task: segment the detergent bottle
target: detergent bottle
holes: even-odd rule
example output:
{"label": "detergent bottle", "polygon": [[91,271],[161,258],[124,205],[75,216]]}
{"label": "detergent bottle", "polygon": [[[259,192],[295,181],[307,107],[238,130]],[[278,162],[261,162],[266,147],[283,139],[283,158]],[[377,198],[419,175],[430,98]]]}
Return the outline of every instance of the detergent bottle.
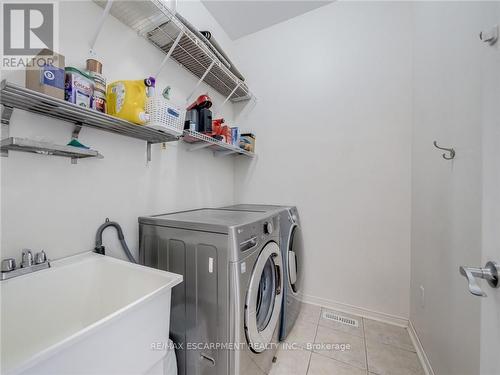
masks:
{"label": "detergent bottle", "polygon": [[145,124],[149,119],[149,115],[145,112],[146,101],[147,97],[153,94],[155,84],[155,80],[152,76],[142,80],[125,80],[113,82],[107,86],[107,110],[108,114],[141,125]]}

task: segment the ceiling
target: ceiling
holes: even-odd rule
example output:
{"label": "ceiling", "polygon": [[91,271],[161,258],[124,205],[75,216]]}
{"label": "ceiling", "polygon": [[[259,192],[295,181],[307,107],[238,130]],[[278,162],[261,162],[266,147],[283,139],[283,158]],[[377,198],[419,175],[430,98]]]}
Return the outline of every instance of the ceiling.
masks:
{"label": "ceiling", "polygon": [[288,1],[282,0],[278,1],[270,0],[251,1],[243,0],[222,1],[218,0],[201,0],[204,5],[226,32],[232,40],[240,38],[292,18],[322,6],[329,4],[333,1],[317,1],[313,0],[307,1]]}

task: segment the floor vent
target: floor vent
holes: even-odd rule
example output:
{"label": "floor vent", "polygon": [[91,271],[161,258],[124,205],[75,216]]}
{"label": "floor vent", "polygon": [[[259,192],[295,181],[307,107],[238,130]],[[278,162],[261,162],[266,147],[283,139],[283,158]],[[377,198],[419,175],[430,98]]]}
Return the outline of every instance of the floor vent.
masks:
{"label": "floor vent", "polygon": [[334,313],[332,312],[326,311],[324,312],[323,313],[323,318],[334,321],[341,324],[348,325],[354,327],[359,327],[359,323],[357,320],[350,318]]}

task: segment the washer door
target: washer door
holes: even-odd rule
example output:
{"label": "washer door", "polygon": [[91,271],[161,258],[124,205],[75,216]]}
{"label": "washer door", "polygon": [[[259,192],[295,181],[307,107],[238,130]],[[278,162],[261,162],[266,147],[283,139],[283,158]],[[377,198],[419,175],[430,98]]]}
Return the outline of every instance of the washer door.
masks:
{"label": "washer door", "polygon": [[282,299],[282,286],[283,274],[281,253],[278,245],[274,242],[269,242],[262,250],[255,264],[251,278],[246,300],[245,321],[245,328],[248,342],[252,350],[258,353],[264,351],[269,343],[271,343],[280,315]]}
{"label": "washer door", "polygon": [[301,235],[301,230],[299,225],[293,225],[290,229],[288,241],[287,258],[288,262],[288,280],[290,288],[293,294],[297,294],[300,290],[301,285],[300,278],[301,267],[302,247],[303,247]]}

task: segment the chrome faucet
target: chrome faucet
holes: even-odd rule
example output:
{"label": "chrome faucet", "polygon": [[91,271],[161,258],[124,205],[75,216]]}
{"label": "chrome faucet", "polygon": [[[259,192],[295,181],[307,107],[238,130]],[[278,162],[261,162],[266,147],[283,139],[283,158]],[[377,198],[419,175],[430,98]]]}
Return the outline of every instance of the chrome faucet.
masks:
{"label": "chrome faucet", "polygon": [[42,250],[36,253],[33,260],[33,255],[31,249],[23,249],[22,254],[21,262],[19,267],[16,267],[16,262],[14,258],[9,258],[3,259],[1,263],[1,267],[0,280],[6,280],[14,277],[19,276],[51,267],[50,262],[47,258],[46,253]]}
{"label": "chrome faucet", "polygon": [[31,267],[33,263],[33,257],[32,253],[30,249],[23,249],[22,254],[21,268],[24,268]]}

